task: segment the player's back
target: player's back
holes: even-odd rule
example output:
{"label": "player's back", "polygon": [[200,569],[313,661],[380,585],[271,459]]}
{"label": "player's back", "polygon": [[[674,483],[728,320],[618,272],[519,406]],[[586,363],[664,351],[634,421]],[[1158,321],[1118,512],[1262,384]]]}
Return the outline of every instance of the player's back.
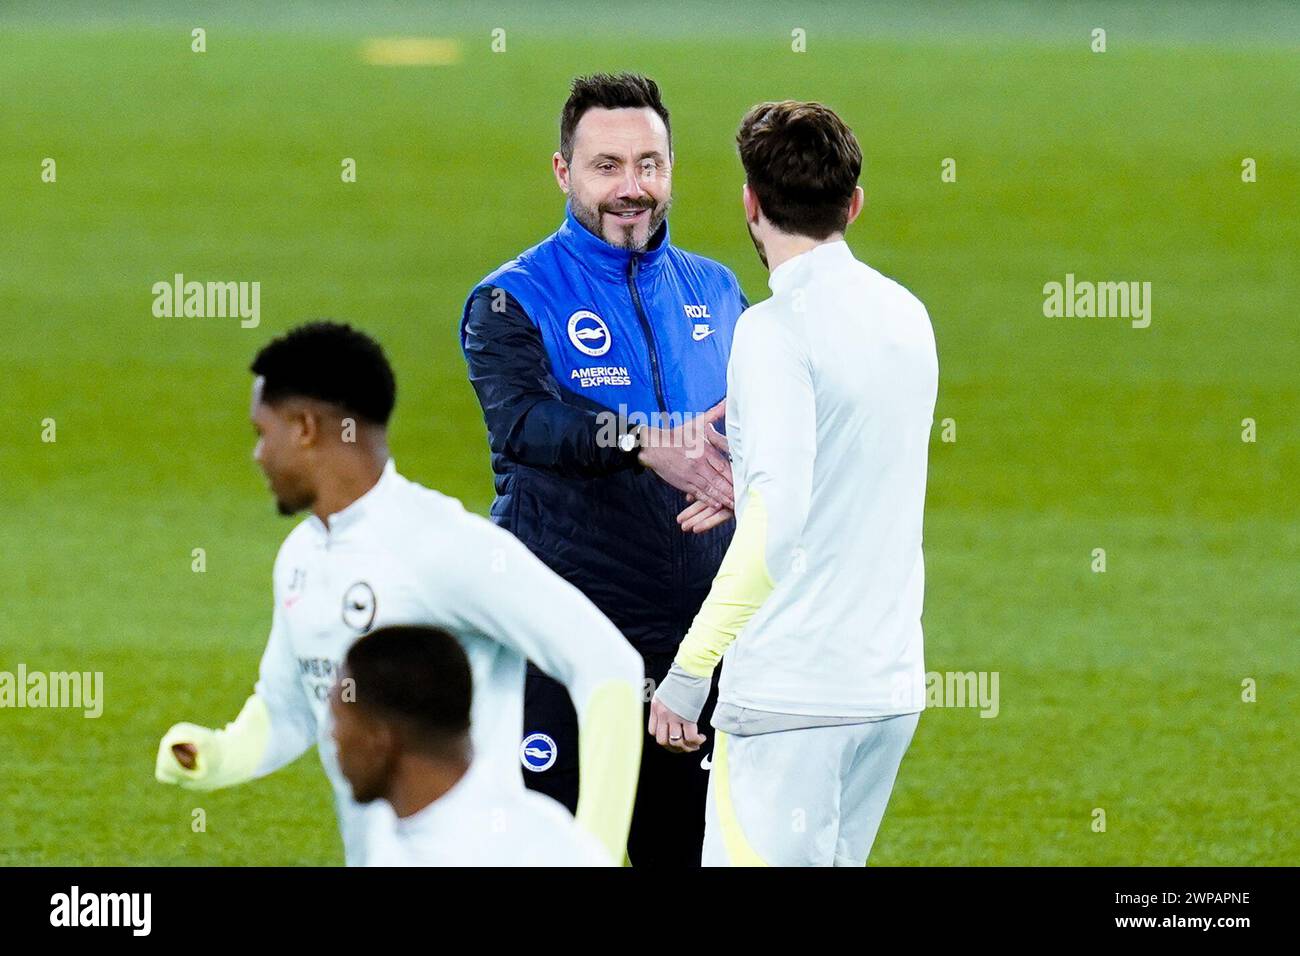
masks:
{"label": "player's back", "polygon": [[[817,420],[816,455],[806,537],[811,542],[840,542],[844,560],[817,562],[819,574],[804,582],[804,600],[814,608],[834,596],[834,603],[858,610],[851,618],[871,634],[919,625],[921,537],[929,439],[937,390],[937,361],[932,326],[922,304],[902,286],[859,261],[808,286],[806,338],[816,399]],[[825,626],[835,626],[835,618],[827,615]]]}
{"label": "player's back", "polygon": [[[924,578],[921,541],[928,445],[937,389],[937,360],[932,327],[923,305],[905,288],[854,258],[844,242],[818,246],[773,275],[774,296],[755,308],[753,334],[771,333],[787,344],[782,360],[802,364],[814,394],[815,434],[805,523],[797,538],[790,570],[776,569],[777,587],[742,634],[723,668],[723,694],[743,706],[778,712],[878,716],[922,709],[923,691],[921,616]],[[746,481],[744,407],[740,407],[739,480]],[[761,376],[763,371],[747,367],[744,374]],[[741,320],[738,343],[750,317]]]}

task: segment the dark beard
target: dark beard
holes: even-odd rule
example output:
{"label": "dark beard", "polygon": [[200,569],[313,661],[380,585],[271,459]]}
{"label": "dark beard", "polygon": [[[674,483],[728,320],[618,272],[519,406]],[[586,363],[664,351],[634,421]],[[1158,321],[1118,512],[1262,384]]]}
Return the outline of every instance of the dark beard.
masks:
{"label": "dark beard", "polygon": [[351,788],[355,802],[362,804],[369,804],[387,796],[387,788],[380,783],[368,781],[360,785],[351,782]]}
{"label": "dark beard", "polygon": [[[637,204],[602,204],[595,208],[584,205],[575,195],[570,195],[569,202],[575,218],[592,233],[611,245],[632,252],[643,252],[654,239],[667,216],[672,203],[671,195],[664,203],[657,205],[652,200]],[[619,209],[626,210],[631,208],[646,208],[651,210],[645,243],[639,243],[634,239],[635,227],[621,227],[622,237],[612,238],[602,231],[603,214]]]}
{"label": "dark beard", "polygon": [[761,261],[764,267],[768,267],[768,261],[764,247],[757,238],[751,225],[747,223],[747,229],[752,242]]}
{"label": "dark beard", "polygon": [[314,504],[314,498],[307,500],[304,495],[304,500],[297,501],[284,499],[276,496],[276,507],[280,516],[291,517],[303,511],[311,508]]}

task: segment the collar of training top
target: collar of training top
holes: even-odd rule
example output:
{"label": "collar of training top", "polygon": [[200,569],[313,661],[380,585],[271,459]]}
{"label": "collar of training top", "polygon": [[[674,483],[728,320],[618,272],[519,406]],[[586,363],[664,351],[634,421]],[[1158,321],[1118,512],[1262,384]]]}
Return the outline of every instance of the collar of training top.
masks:
{"label": "collar of training top", "polygon": [[824,268],[852,261],[854,257],[845,240],[822,243],[805,252],[791,258],[782,263],[771,272],[768,284],[775,294],[790,288],[799,283],[801,277],[811,268]]}
{"label": "collar of training top", "polygon": [[334,536],[359,522],[364,516],[368,506],[381,497],[390,486],[396,481],[397,473],[394,459],[390,457],[387,462],[379,479],[368,491],[339,512],[332,514],[328,517],[328,528],[315,513],[309,519],[315,528],[322,533]]}
{"label": "collar of training top", "polygon": [[567,202],[565,220],[556,234],[558,241],[586,267],[598,272],[610,279],[626,281],[630,260],[635,256],[638,261],[638,274],[648,275],[656,271],[664,259],[670,242],[667,218],[661,225],[645,251],[636,253],[612,245],[590,231],[574,217],[571,206]]}

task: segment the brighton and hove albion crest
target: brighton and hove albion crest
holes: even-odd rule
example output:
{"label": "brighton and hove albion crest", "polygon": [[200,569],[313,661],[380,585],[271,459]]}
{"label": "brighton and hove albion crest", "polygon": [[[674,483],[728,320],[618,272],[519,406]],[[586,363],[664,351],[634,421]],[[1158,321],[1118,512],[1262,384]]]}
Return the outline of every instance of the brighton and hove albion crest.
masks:
{"label": "brighton and hove albion crest", "polygon": [[604,355],[611,347],[611,335],[606,322],[593,312],[588,310],[580,310],[570,315],[567,328],[569,340],[582,353],[594,357]]}
{"label": "brighton and hove albion crest", "polygon": [[543,733],[531,733],[524,738],[521,744],[519,752],[522,765],[526,769],[533,772],[542,772],[553,766],[558,755],[558,748],[553,738]]}
{"label": "brighton and hove albion crest", "polygon": [[342,611],[343,622],[350,628],[363,633],[369,630],[375,619],[377,604],[375,593],[367,582],[359,582],[349,587],[344,596]]}

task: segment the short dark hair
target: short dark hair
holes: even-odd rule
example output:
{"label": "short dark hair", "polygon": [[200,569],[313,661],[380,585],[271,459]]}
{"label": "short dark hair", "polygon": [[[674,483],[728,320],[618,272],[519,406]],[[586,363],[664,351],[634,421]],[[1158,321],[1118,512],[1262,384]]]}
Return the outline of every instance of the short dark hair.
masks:
{"label": "short dark hair", "polygon": [[862,154],[857,139],[847,125],[829,108],[817,102],[782,101],[761,103],[750,110],[743,119],[737,135],[737,145],[749,185],[769,222],[784,232],[822,239],[847,228],[849,206],[861,172]]}
{"label": "short dark hair", "polygon": [[347,412],[379,425],[386,425],[396,401],[396,386],[392,369],[380,345],[367,335],[346,325],[330,321],[314,321],[295,328],[262,348],[251,364],[250,371],[264,378],[262,400],[271,404],[288,397],[307,397],[339,405]]}
{"label": "short dark hair", "polygon": [[434,626],[402,625],[379,628],[361,637],[349,649],[345,658],[346,674],[354,680],[355,698],[348,706],[358,706],[383,719],[398,722],[414,729],[412,744],[427,752],[444,753],[449,743],[469,732],[472,700],[472,678],[468,659],[459,641],[447,631]]}
{"label": "short dark hair", "polygon": [[566,163],[572,161],[574,133],[581,118],[589,109],[650,108],[663,120],[667,132],[670,152],[672,142],[669,112],[662,102],[659,87],[655,81],[639,74],[624,72],[617,74],[600,73],[574,78],[570,93],[562,111],[560,127],[560,152]]}

